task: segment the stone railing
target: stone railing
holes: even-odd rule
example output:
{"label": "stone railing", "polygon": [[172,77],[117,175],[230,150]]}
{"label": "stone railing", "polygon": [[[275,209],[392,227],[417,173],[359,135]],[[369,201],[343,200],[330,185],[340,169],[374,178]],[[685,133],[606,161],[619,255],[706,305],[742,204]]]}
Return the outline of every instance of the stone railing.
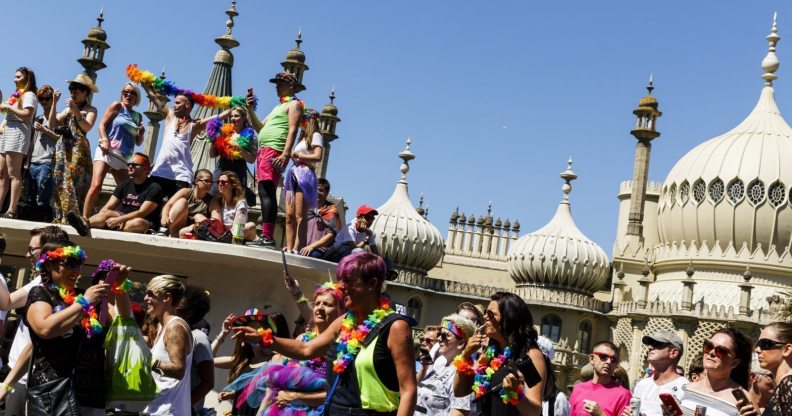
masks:
{"label": "stone railing", "polygon": [[507,218],[503,223],[499,218],[494,220],[490,213],[485,217],[480,217],[476,219],[474,215],[466,216],[455,211],[451,216],[446,243],[445,254],[476,258],[506,261],[509,248],[517,240],[520,226],[518,221],[511,223]]}
{"label": "stone railing", "polygon": [[705,320],[712,320],[739,321],[756,323],[764,325],[773,321],[775,314],[768,309],[759,309],[753,310],[751,316],[740,315],[734,306],[716,305],[707,305],[701,301],[694,303],[690,312],[681,308],[680,303],[669,301],[658,301],[648,302],[646,306],[641,306],[636,302],[630,302],[622,302],[613,310],[613,314],[626,316],[639,315],[656,317],[660,316],[669,317],[684,317]]}

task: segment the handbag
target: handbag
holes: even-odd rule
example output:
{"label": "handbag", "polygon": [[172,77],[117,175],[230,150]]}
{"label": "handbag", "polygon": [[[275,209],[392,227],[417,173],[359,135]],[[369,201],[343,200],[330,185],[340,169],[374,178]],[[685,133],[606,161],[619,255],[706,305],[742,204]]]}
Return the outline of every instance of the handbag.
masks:
{"label": "handbag", "polygon": [[151,352],[144,340],[141,332],[133,318],[117,316],[108,329],[105,344],[106,355],[105,378],[107,382],[107,407],[118,409],[129,412],[140,412],[157,396],[158,390],[151,373]]}
{"label": "handbag", "polygon": [[231,243],[232,239],[231,231],[226,230],[225,226],[222,221],[215,218],[208,218],[194,225],[194,234],[196,238],[200,240],[227,243]]}
{"label": "handbag", "polygon": [[26,407],[28,416],[80,416],[81,414],[76,400],[74,386],[70,377],[64,377],[41,384],[33,387],[29,387],[26,394],[27,405]]}

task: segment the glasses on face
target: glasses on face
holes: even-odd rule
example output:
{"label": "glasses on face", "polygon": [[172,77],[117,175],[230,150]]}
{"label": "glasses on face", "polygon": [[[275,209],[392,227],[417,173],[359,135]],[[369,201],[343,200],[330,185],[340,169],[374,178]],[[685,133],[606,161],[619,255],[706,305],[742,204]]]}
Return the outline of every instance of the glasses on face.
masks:
{"label": "glasses on face", "polygon": [[226,180],[219,180],[217,181],[218,185],[224,186],[229,184],[230,182]]}
{"label": "glasses on face", "polygon": [[83,93],[87,92],[87,89],[79,88],[81,87],[69,87],[70,94],[71,93],[79,92],[83,92]]}
{"label": "glasses on face", "polygon": [[59,263],[63,268],[68,269],[75,270],[73,269],[82,270],[84,263],[80,260],[75,260],[70,259],[63,261],[59,261]]}
{"label": "glasses on face", "polygon": [[38,98],[40,102],[52,101],[52,97],[50,96],[43,96]]}
{"label": "glasses on face", "polygon": [[420,343],[433,344],[437,341],[437,339],[427,338],[429,337],[424,337],[420,339]]}
{"label": "glasses on face", "polygon": [[446,342],[450,340],[458,338],[454,334],[449,332],[441,331],[438,338],[440,342]]}
{"label": "glasses on face", "polygon": [[663,349],[670,346],[670,344],[654,340],[651,340],[647,345],[652,347],[653,349],[658,350]]}
{"label": "glasses on face", "polygon": [[704,354],[709,354],[713,352],[717,358],[722,359],[726,357],[734,356],[734,353],[728,348],[722,345],[715,345],[709,340],[705,340],[703,344],[703,350]]}
{"label": "glasses on face", "polygon": [[123,90],[122,93],[123,96],[131,96],[136,97],[138,93],[133,90]]}
{"label": "glasses on face", "polygon": [[27,253],[31,255],[32,256],[33,256],[37,253],[33,253],[36,251],[41,249],[41,246],[38,247],[28,246],[27,251]]}
{"label": "glasses on face", "polygon": [[157,299],[158,297],[153,291],[149,290],[148,289],[145,293],[145,297],[146,295],[147,297]]}
{"label": "glasses on face", "polygon": [[210,179],[198,179],[195,181],[203,183],[208,185],[212,183],[212,180]]}
{"label": "glasses on face", "polygon": [[775,349],[786,343],[778,341],[762,338],[757,341],[756,346],[761,350],[770,350]]}
{"label": "glasses on face", "polygon": [[615,355],[610,355],[605,353],[599,352],[595,352],[591,354],[599,358],[602,362],[616,364],[619,362],[619,357]]}

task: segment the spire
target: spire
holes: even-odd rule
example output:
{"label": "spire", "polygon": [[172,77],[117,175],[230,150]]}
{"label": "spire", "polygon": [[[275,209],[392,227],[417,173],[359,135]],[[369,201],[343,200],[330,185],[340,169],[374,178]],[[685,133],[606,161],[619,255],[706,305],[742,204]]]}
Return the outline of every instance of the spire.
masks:
{"label": "spire", "polygon": [[304,72],[310,68],[305,64],[306,58],[305,53],[301,50],[302,36],[302,29],[300,26],[295,42],[296,46],[287,52],[286,60],[281,63],[283,70],[292,74],[298,79],[298,85],[294,91],[298,93],[305,90],[306,88],[303,84],[303,80]]}
{"label": "spire", "polygon": [[105,50],[109,49],[110,45],[106,42],[107,38],[107,34],[102,27],[103,17],[103,8],[101,8],[97,19],[97,26],[90,29],[87,34],[86,38],[82,40],[84,47],[83,56],[77,60],[84,69],[84,73],[90,77],[96,83],[97,72],[107,66],[103,63]]}
{"label": "spire", "polygon": [[765,80],[765,86],[772,86],[772,81],[778,78],[775,73],[778,69],[780,64],[775,53],[777,44],[780,39],[780,37],[777,32],[777,26],[776,22],[777,18],[777,12],[775,12],[773,16],[773,22],[771,32],[767,37],[768,43],[769,43],[768,52],[762,62],[762,68],[764,73],[761,78]]}
{"label": "spire", "polygon": [[406,140],[406,148],[398,155],[403,161],[402,165],[400,166],[401,176],[399,183],[407,184],[406,178],[409,171],[409,161],[415,159],[415,155],[410,151],[411,139],[408,137]]}
{"label": "spire", "polygon": [[423,206],[424,200],[424,195],[425,194],[421,193],[419,199],[419,207],[416,208],[416,210],[419,214],[420,215],[425,218],[426,211]]}
{"label": "spire", "polygon": [[572,171],[572,163],[573,163],[571,155],[567,161],[568,165],[566,170],[559,175],[565,182],[562,187],[563,197],[562,203],[569,203],[569,194],[572,189],[571,182],[576,179],[577,179],[577,175]]}

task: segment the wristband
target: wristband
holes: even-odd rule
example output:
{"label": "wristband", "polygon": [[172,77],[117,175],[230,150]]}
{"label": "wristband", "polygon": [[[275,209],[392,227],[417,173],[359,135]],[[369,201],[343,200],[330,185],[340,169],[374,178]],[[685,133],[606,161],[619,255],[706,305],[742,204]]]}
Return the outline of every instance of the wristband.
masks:
{"label": "wristband", "polygon": [[303,296],[303,295],[302,291],[297,291],[299,292],[293,293],[291,294],[294,299],[296,300]]}
{"label": "wristband", "polygon": [[111,289],[112,292],[116,294],[123,294],[127,292],[132,288],[133,284],[133,282],[128,278],[123,281],[116,281],[115,283]]}
{"label": "wristband", "polygon": [[5,383],[0,383],[0,388],[2,388],[7,391],[13,393],[15,389],[11,386]]}
{"label": "wristband", "polygon": [[84,313],[88,314],[91,308],[91,303],[85,298],[83,294],[79,294],[75,299],[75,303],[79,304],[82,308],[84,312]]}
{"label": "wristband", "polygon": [[475,371],[473,367],[474,361],[470,358],[465,359],[461,353],[454,358],[453,363],[457,370],[458,374],[466,375],[470,376],[475,374]]}
{"label": "wristband", "polygon": [[263,347],[268,347],[272,345],[274,341],[272,333],[272,329],[266,328],[268,329],[258,328],[257,333],[261,335],[261,343]]}

